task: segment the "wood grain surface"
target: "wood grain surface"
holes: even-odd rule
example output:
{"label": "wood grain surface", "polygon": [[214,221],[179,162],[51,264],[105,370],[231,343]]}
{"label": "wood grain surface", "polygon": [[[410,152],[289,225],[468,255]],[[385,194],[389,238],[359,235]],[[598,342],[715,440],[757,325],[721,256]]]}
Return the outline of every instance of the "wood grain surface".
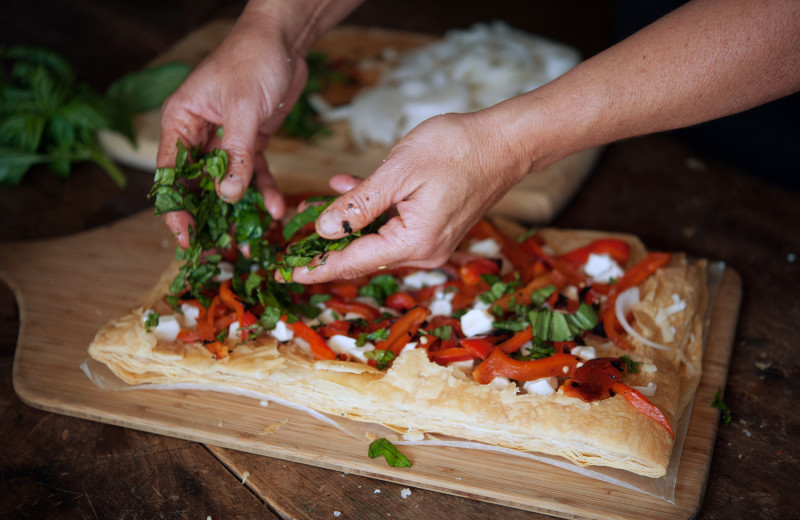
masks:
{"label": "wood grain surface", "polygon": [[[372,173],[389,153],[390,148],[375,145],[364,149],[357,149],[349,138],[347,124],[340,122],[330,124],[331,135],[319,137],[309,141],[289,138],[279,134],[273,137],[265,154],[278,185],[285,193],[308,192],[329,192],[328,179],[335,174],[344,173],[365,177]],[[601,149],[594,148],[581,151],[547,167],[528,177],[509,191],[493,208],[492,212],[527,222],[549,222],[582,184],[596,161]],[[390,47],[400,52],[418,47],[436,40],[433,36],[413,32],[351,26],[342,26],[334,29],[322,37],[315,49],[353,69],[364,59],[378,64],[364,75],[378,76],[381,64],[380,57],[383,50]],[[160,112],[156,110],[136,116],[137,142],[135,147],[119,134],[104,131],[99,134],[101,142],[109,155],[120,163],[154,172],[160,134]],[[233,19],[213,20],[191,33],[153,60],[153,64],[180,61],[196,65],[218,45],[232,28]],[[348,101],[358,90],[359,86],[334,86],[323,92],[331,102],[342,103]]]}
{"label": "wood grain surface", "polygon": [[[407,446],[402,450],[415,462],[412,469],[388,467],[383,460],[366,458],[366,441],[350,436],[299,411],[271,404],[265,407],[254,398],[190,390],[146,390],[112,391],[99,389],[78,368],[86,358],[86,349],[97,329],[108,320],[124,314],[153,283],[172,257],[173,244],[160,220],[145,212],[111,226],[71,237],[26,244],[10,244],[0,256],[0,273],[13,289],[19,303],[21,328],[14,366],[14,389],[25,403],[49,411],[361,475],[568,518],[686,518],[699,508],[711,458],[718,412],[706,404],[695,406],[681,461],[674,505],[653,497],[594,480],[560,468],[504,454],[430,446]],[[710,403],[714,391],[725,383],[740,297],[740,282],[735,272],[728,270],[725,274],[713,315],[698,403]],[[247,464],[236,463],[237,456],[222,450],[218,455],[230,461],[227,465],[244,479]],[[250,487],[258,494],[267,490],[255,475]]]}

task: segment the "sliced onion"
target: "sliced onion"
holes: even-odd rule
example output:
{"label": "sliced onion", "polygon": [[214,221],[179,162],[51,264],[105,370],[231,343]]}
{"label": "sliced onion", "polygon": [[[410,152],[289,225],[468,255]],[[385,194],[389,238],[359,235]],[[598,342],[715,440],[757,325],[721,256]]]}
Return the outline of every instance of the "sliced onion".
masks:
{"label": "sliced onion", "polygon": [[657,343],[646,338],[636,331],[627,320],[626,316],[640,300],[640,293],[638,287],[631,287],[618,295],[615,304],[615,312],[617,319],[627,333],[642,343],[656,349],[670,351],[670,347]]}

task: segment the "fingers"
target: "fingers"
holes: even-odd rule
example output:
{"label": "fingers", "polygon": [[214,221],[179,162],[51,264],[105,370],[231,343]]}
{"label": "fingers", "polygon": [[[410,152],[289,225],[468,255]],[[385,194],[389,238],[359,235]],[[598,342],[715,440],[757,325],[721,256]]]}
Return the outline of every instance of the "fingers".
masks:
{"label": "fingers", "polygon": [[270,171],[265,157],[260,153],[256,153],[254,160],[254,167],[256,187],[261,194],[264,201],[265,209],[276,219],[280,219],[285,215],[286,209],[286,204],[284,199],[280,192]]}
{"label": "fingers", "polygon": [[331,181],[331,186],[338,191],[348,190],[334,201],[317,219],[316,230],[323,238],[334,239],[343,237],[368,225],[390,207],[394,202],[395,195],[399,193],[392,185],[396,177],[385,178],[377,173],[362,182],[357,182],[355,178],[347,176],[336,176]]}
{"label": "fingers", "polygon": [[338,193],[343,194],[353,189],[363,181],[361,178],[347,174],[339,174],[332,177],[329,181],[329,186]]}
{"label": "fingers", "polygon": [[228,152],[228,168],[222,180],[217,184],[217,192],[220,197],[227,202],[233,203],[241,199],[250,183],[253,174],[255,146],[258,135],[259,121],[256,111],[238,106],[227,111],[223,123],[222,148]]}
{"label": "fingers", "polygon": [[190,245],[189,226],[194,227],[194,222],[190,214],[186,211],[176,211],[164,214],[163,219],[168,228],[176,239],[180,247],[184,249],[188,248]]}

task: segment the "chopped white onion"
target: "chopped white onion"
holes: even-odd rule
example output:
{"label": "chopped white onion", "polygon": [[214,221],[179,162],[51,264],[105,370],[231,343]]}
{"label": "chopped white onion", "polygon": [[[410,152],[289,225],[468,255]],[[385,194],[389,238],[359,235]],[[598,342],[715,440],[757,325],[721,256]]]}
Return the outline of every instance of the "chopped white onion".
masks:
{"label": "chopped white onion", "polygon": [[657,343],[646,338],[636,331],[627,320],[627,315],[640,300],[640,295],[638,287],[631,287],[618,295],[615,304],[615,313],[618,320],[626,332],[644,344],[656,349],[670,351],[670,347]]}

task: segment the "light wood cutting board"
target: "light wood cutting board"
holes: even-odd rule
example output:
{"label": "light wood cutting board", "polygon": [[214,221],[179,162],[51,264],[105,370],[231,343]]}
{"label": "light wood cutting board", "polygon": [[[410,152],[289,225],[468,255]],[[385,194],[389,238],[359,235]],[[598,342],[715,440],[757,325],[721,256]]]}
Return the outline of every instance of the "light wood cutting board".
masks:
{"label": "light wood cutting board", "polygon": [[[271,140],[266,156],[280,188],[287,193],[329,191],[327,180],[334,174],[347,173],[365,177],[372,173],[389,152],[388,148],[376,146],[363,150],[357,150],[350,141],[346,124],[338,123],[331,126],[333,134],[310,142],[277,136]],[[530,223],[548,222],[555,216],[580,186],[594,165],[600,150],[595,148],[579,152],[529,176],[511,190],[493,209],[494,213]],[[387,46],[402,51],[432,42],[435,38],[429,35],[372,28],[340,27],[333,30],[320,40],[316,48],[333,59],[343,59],[352,63],[362,59],[376,59]],[[121,135],[102,131],[99,140],[109,155],[121,163],[146,170],[154,171],[160,131],[160,115],[159,110],[140,115],[135,122],[138,143],[135,148]],[[196,65],[220,43],[233,25],[233,20],[218,20],[200,28],[179,42],[167,52],[154,60],[153,64],[174,61],[182,61]],[[338,90],[327,94],[341,99],[351,96],[355,91],[345,92]]]}
{"label": "light wood cutting board", "polygon": [[0,277],[12,287],[20,308],[20,333],[13,368],[14,389],[26,404],[49,411],[313,465],[568,518],[682,519],[691,517],[700,507],[710,464],[719,412],[710,406],[716,389],[725,387],[741,293],[741,282],[735,271],[725,270],[713,313],[701,381],[681,457],[674,503],[602,482],[557,467],[504,454],[428,446],[403,446],[403,452],[415,463],[412,468],[390,468],[383,460],[367,458],[367,443],[297,411],[272,404],[263,408],[256,399],[209,392],[144,390],[104,391],[95,386],[79,369],[95,332],[106,322],[127,312],[156,280],[171,258],[175,246],[162,222],[147,211],[109,226],[69,237],[30,243],[0,243]]}

